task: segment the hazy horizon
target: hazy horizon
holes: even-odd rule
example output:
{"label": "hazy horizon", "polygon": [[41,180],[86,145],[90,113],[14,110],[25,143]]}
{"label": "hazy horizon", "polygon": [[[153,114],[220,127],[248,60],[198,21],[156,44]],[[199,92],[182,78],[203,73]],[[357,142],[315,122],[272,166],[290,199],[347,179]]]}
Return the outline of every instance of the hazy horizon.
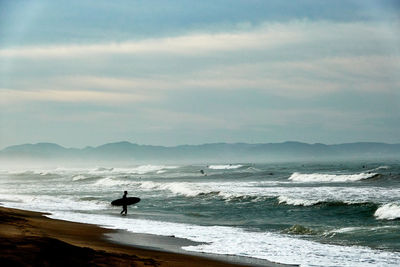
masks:
{"label": "hazy horizon", "polygon": [[183,146],[197,146],[219,144],[226,144],[230,145],[239,144],[258,145],[263,144],[272,144],[295,143],[300,143],[310,145],[316,145],[318,144],[330,146],[335,145],[351,144],[362,143],[375,143],[392,145],[396,145],[400,144],[400,143],[394,143],[378,142],[370,141],[366,142],[364,141],[360,141],[341,143],[324,143],[318,142],[312,143],[293,140],[287,140],[280,142],[266,142],[268,141],[262,142],[253,143],[245,142],[226,142],[220,141],[222,142],[204,143],[192,143],[194,144],[185,143],[173,145],[164,145],[156,144],[138,143],[133,141],[121,140],[113,141],[105,143],[97,144],[93,145],[73,146],[68,146],[58,143],[42,141],[37,142],[33,143],[28,143],[12,144],[4,147],[0,147],[0,150],[10,147],[24,145],[52,144],[58,145],[65,148],[82,149],[89,147],[99,147],[104,145],[121,143],[125,143],[125,142],[141,146],[157,146],[169,148]]}
{"label": "hazy horizon", "polygon": [[377,1],[342,0],[333,2],[306,0],[293,2],[279,1],[162,1],[1,1],[0,7],[0,148],[25,143],[51,142],[67,147],[95,146],[122,140],[140,144],[170,146],[225,142],[230,143],[277,143],[291,140],[299,142],[333,144],[357,142],[369,142],[400,143],[400,2],[395,0]]}
{"label": "hazy horizon", "polygon": [[243,163],[312,162],[359,162],[363,165],[367,162],[398,161],[400,154],[400,144],[370,143],[356,143],[332,145],[299,143],[295,142],[255,144],[239,143],[233,144],[221,143],[167,147],[163,146],[139,145],[126,142],[104,144],[96,147],[74,148],[63,147],[53,143],[43,143],[12,146],[0,151],[0,162],[5,166],[13,165],[20,166],[34,166],[39,167],[44,165],[67,166],[114,166],[121,165],[132,166],[152,164],[164,165],[169,164],[209,164],[213,163],[220,164]]}

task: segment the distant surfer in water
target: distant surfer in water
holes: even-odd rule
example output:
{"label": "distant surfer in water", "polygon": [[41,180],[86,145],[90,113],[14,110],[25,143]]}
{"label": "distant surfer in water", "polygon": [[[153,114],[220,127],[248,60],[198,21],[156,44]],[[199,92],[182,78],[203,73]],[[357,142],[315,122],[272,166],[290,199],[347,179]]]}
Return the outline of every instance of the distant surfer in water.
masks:
{"label": "distant surfer in water", "polygon": [[124,194],[122,198],[124,200],[123,209],[120,214],[126,213],[124,214],[126,215],[127,213],[127,206],[126,202],[127,204],[126,200],[128,192],[126,191],[124,191]]}

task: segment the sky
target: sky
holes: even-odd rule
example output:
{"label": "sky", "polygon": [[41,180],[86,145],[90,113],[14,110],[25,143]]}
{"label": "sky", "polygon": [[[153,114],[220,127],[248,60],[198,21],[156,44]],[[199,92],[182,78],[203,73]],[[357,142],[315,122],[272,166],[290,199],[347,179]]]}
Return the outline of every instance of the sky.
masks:
{"label": "sky", "polygon": [[291,141],[332,144],[363,141],[370,142],[400,143],[400,1],[345,0],[327,1],[196,0],[88,1],[12,1],[0,0],[0,149],[11,145],[27,143],[52,142],[68,147],[95,146],[110,142],[129,141],[133,143],[170,146],[222,142],[265,143]]}

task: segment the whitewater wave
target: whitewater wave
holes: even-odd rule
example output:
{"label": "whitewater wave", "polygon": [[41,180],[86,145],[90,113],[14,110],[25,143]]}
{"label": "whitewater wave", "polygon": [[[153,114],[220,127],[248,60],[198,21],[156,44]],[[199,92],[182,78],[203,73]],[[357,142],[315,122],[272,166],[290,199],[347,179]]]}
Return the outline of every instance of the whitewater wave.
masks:
{"label": "whitewater wave", "polygon": [[382,206],[377,209],[374,215],[377,219],[384,220],[389,220],[400,219],[400,204],[398,203],[389,203]]}
{"label": "whitewater wave", "polygon": [[58,211],[85,211],[102,210],[108,207],[109,203],[105,201],[98,200],[94,201],[90,200],[86,200],[76,197],[65,197],[61,198],[57,196],[44,195],[40,196],[24,195],[2,195],[3,202],[9,207],[14,208],[18,208],[41,212]]}
{"label": "whitewater wave", "polygon": [[141,175],[151,173],[161,173],[165,172],[170,169],[174,169],[179,168],[178,166],[156,165],[151,165],[147,164],[149,165],[142,165],[134,167],[114,168],[97,167],[97,168],[87,170],[83,170],[81,171],[85,171],[90,174],[136,174]]}
{"label": "whitewater wave", "polygon": [[179,168],[178,166],[174,166],[158,165],[142,165],[137,167],[131,168],[115,168],[114,171],[117,172],[121,172],[131,174],[139,174],[156,173],[159,171],[173,169]]}
{"label": "whitewater wave", "polygon": [[373,208],[378,206],[378,204],[370,202],[366,202],[362,200],[341,200],[333,199],[311,198],[296,198],[285,196],[280,196],[277,198],[279,204],[283,204],[297,206],[309,206],[324,205],[333,207],[335,206],[339,207],[340,206],[363,206],[367,205]]}
{"label": "whitewater wave", "polygon": [[[277,192],[264,192],[262,188],[258,188],[246,187],[250,183],[238,183],[232,186],[232,183],[209,183],[205,184],[201,183],[177,182],[166,183],[160,182],[145,181],[137,184],[139,188],[146,191],[163,190],[168,191],[174,195],[179,195],[187,197],[218,198],[228,202],[240,202],[244,201],[259,202],[277,198]],[[281,196],[279,199],[281,203],[285,202],[290,205],[302,205],[304,206],[313,205],[319,202],[318,200],[309,200],[303,199],[293,200],[288,197]]]}
{"label": "whitewater wave", "polygon": [[329,231],[326,232],[325,235],[329,235],[337,233],[343,234],[341,233],[348,233],[352,232],[361,231],[369,228],[363,227],[344,227],[342,228],[336,229]]}
{"label": "whitewater wave", "polygon": [[75,174],[72,178],[72,181],[76,181],[85,180],[90,178],[94,178],[93,177],[87,176],[80,174],[76,175]]}
{"label": "whitewater wave", "polygon": [[370,173],[348,174],[323,174],[319,173],[305,174],[295,172],[287,179],[297,182],[352,182],[376,177],[379,174],[375,173]]}
{"label": "whitewater wave", "polygon": [[14,175],[48,175],[55,174],[66,175],[71,174],[76,175],[80,174],[97,175],[123,174],[137,174],[141,175],[149,173],[163,173],[171,169],[179,168],[179,166],[159,165],[151,165],[142,165],[133,167],[125,168],[104,167],[84,168],[71,168],[59,167],[52,169],[15,170],[8,170],[4,172]]}
{"label": "whitewater wave", "polygon": [[297,198],[292,198],[285,196],[279,196],[278,199],[279,204],[284,204],[298,206],[312,206],[317,204],[321,202],[318,200],[303,199]]}
{"label": "whitewater wave", "polygon": [[256,201],[263,199],[263,196],[259,196],[254,193],[250,192],[235,192],[234,186],[227,190],[227,187],[232,183],[209,183],[205,184],[201,183],[177,182],[166,183],[158,182],[146,181],[139,183],[138,187],[142,189],[150,191],[157,190],[166,190],[170,192],[175,195],[180,195],[188,197],[209,197],[213,198],[218,197],[223,199],[227,201],[241,201],[245,200]]}
{"label": "whitewater wave", "polygon": [[234,165],[231,164],[227,165],[211,165],[207,167],[210,169],[218,170],[222,170],[237,169],[243,167],[243,165]]}
{"label": "whitewater wave", "polygon": [[376,170],[383,169],[389,169],[390,167],[391,166],[384,165],[382,166],[380,166],[376,168]]}
{"label": "whitewater wave", "polygon": [[128,180],[125,180],[117,179],[113,177],[107,177],[96,181],[93,185],[98,186],[106,186],[110,187],[114,186],[129,185],[134,183],[136,183]]}
{"label": "whitewater wave", "polygon": [[53,173],[48,170],[9,170],[4,172],[13,175],[38,175],[45,176],[53,174]]}
{"label": "whitewater wave", "polygon": [[395,225],[387,225],[385,226],[372,226],[374,227],[369,226],[351,227],[346,227],[332,230],[325,233],[327,235],[334,233],[344,234],[348,233],[363,232],[370,232],[371,234],[375,233],[379,231],[384,231],[389,229],[398,230],[399,228],[399,226]]}
{"label": "whitewater wave", "polygon": [[274,198],[281,204],[300,206],[324,205],[333,206],[360,205],[369,205],[373,210],[382,203],[389,201],[396,201],[400,192],[400,188],[390,188],[392,189],[377,187],[362,188],[348,187],[333,187],[329,186],[319,187],[290,187],[284,186],[280,187],[265,185],[264,183],[254,182],[188,182],[160,182],[135,180],[130,183],[137,188],[144,191],[164,191],[167,195],[191,197],[219,198],[225,201],[246,201],[259,202],[268,201]]}
{"label": "whitewater wave", "polygon": [[115,169],[113,168],[99,167],[95,168],[94,171],[98,172],[108,171],[112,171]]}
{"label": "whitewater wave", "polygon": [[203,194],[211,193],[213,191],[211,189],[207,189],[208,187],[207,186],[201,187],[197,186],[197,185],[192,183],[182,182],[163,183],[148,181],[147,181],[139,183],[139,188],[149,191],[152,190],[167,190],[176,195],[183,195],[189,197],[193,197],[198,195]]}

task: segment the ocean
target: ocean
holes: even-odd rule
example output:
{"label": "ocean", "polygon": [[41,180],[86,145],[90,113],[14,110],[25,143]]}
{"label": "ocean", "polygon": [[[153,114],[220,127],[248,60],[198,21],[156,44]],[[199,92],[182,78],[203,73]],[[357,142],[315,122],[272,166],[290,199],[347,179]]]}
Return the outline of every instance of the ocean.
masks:
{"label": "ocean", "polygon": [[[400,266],[400,161],[377,162],[344,162],[314,163],[310,162],[257,164],[247,163],[200,164],[194,165],[151,165],[111,166],[32,168],[0,168],[0,202],[3,206],[51,213],[48,217],[79,222],[92,223],[111,228],[140,233],[179,237],[202,243],[182,248],[187,251],[241,256],[304,266]],[[112,200],[122,197],[124,189],[128,191],[128,196],[141,197],[141,202],[128,208],[128,216],[119,215],[121,208],[109,205]]]}

